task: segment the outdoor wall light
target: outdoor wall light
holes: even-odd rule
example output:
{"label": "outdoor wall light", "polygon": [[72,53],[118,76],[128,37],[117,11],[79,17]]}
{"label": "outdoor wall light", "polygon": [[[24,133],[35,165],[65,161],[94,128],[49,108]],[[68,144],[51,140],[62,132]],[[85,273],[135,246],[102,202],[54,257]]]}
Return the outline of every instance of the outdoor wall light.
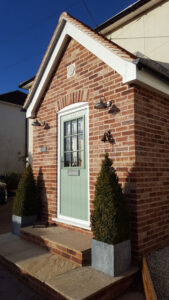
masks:
{"label": "outdoor wall light", "polygon": [[112,135],[110,130],[106,131],[108,132],[105,132],[101,140],[102,141],[105,143],[106,142],[110,142],[108,143],[114,144],[114,139]]}
{"label": "outdoor wall light", "polygon": [[111,101],[107,101],[106,103],[103,103],[102,99],[103,97],[105,100],[105,96],[101,96],[101,97],[94,107],[96,109],[102,109],[107,108],[111,106]]}
{"label": "outdoor wall light", "polygon": [[120,112],[120,110],[114,103],[109,110],[108,113],[112,114],[116,114],[116,113]]}
{"label": "outdoor wall light", "polygon": [[46,121],[42,121],[40,122],[36,119],[32,124],[32,126],[39,127],[37,126],[41,126],[45,129],[49,129],[50,128],[47,122]]}
{"label": "outdoor wall light", "polygon": [[36,120],[32,122],[32,126],[38,127],[36,126],[41,126],[41,124],[36,118]]}

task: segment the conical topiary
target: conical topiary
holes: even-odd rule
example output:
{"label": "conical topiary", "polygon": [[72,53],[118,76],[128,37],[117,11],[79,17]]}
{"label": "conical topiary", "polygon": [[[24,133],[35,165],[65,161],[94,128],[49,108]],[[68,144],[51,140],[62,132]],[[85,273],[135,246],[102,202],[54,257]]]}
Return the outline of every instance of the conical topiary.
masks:
{"label": "conical topiary", "polygon": [[13,208],[13,214],[19,216],[31,216],[37,214],[37,190],[33,174],[32,169],[30,165],[28,165],[28,166],[25,170],[20,180],[14,201]]}
{"label": "conical topiary", "polygon": [[106,153],[105,158],[102,162],[101,170],[98,176],[96,185],[95,190],[94,209],[91,218],[92,229],[94,236],[96,240],[110,244],[116,244],[126,240],[129,238],[129,218],[128,213],[126,208],[126,204],[125,197],[122,191],[121,185],[119,184],[115,169],[112,166],[112,161]]}

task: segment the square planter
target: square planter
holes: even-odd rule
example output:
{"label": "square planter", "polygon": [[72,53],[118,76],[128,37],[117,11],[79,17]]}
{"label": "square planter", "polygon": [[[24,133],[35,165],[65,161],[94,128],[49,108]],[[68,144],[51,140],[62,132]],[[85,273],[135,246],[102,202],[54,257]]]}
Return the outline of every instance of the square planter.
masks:
{"label": "square planter", "polygon": [[113,245],[98,241],[94,239],[92,239],[92,266],[93,268],[103,272],[112,276],[118,276],[128,270],[131,264],[131,247],[130,240],[125,241],[118,244]]}
{"label": "square planter", "polygon": [[32,225],[37,219],[37,215],[27,216],[20,216],[12,215],[12,233],[19,236],[20,232],[20,228]]}

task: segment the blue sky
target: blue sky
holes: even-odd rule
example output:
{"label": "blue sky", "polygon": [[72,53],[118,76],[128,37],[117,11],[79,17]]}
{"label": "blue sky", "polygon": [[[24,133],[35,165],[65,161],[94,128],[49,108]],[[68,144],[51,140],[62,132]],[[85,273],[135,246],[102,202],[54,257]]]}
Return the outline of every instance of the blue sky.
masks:
{"label": "blue sky", "polygon": [[[47,0],[31,0],[27,1],[15,0],[8,0],[4,1],[1,1],[0,18],[0,26],[1,30],[0,39],[0,94],[12,91],[18,89],[19,83],[32,77],[36,74],[44,54],[52,36],[54,30],[58,22],[58,18],[63,11],[66,11],[81,21],[93,28],[96,27],[92,19],[88,13],[83,3],[83,0]],[[86,3],[97,25],[99,25],[136,1],[134,0],[103,0],[85,0]]]}

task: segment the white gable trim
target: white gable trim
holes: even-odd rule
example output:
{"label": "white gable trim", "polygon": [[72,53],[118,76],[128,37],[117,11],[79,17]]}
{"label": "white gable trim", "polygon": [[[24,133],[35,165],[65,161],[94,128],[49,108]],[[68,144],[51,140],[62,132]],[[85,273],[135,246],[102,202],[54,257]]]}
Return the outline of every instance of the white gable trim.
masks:
{"label": "white gable trim", "polygon": [[79,43],[105,63],[121,75],[123,79],[123,83],[129,83],[138,81],[145,85],[145,84],[165,94],[165,95],[169,95],[169,91],[168,84],[166,83],[161,84],[162,81],[154,76],[152,76],[151,80],[147,80],[147,74],[144,70],[143,76],[141,76],[142,71],[139,71],[134,63],[125,60],[113,53],[110,49],[103,45],[98,41],[91,37],[89,33],[86,33],[70,22],[63,19],[60,25],[60,29],[53,42],[54,47],[52,51],[49,51],[48,55],[46,58],[47,63],[42,69],[39,75],[40,81],[36,83],[30,95],[29,102],[30,103],[27,109],[26,116],[28,118],[34,117],[36,110],[42,95],[52,74],[65,47],[66,43],[70,37],[77,41]]}
{"label": "white gable trim", "polygon": [[[42,77],[37,87],[35,87],[35,92],[32,91],[33,96],[30,95],[30,104],[27,110],[26,114],[27,118],[33,117],[35,112],[41,96],[52,73],[57,64],[59,58],[69,37],[73,38],[75,40],[112,68],[116,71],[125,79],[134,75],[135,77],[136,70],[136,66],[130,62],[123,60],[122,58],[115,54],[109,49],[90,36],[86,33],[82,31],[75,25],[67,21],[63,29],[51,56],[45,69]],[[130,69],[130,75],[127,73]]]}

